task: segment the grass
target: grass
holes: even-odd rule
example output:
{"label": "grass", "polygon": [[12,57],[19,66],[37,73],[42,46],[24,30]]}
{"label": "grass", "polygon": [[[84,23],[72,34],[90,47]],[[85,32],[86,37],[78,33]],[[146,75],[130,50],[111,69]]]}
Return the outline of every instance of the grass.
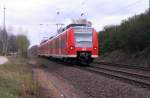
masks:
{"label": "grass", "polygon": [[33,80],[31,68],[29,67],[26,59],[20,58],[15,58],[9,57],[9,62],[6,64],[0,65],[0,98],[38,98],[36,97],[37,93],[37,89],[38,89],[37,85]]}

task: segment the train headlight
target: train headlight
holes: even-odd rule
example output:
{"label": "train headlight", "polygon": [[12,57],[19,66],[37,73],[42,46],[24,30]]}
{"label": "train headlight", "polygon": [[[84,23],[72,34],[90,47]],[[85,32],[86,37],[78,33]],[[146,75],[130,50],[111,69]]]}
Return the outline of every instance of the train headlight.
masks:
{"label": "train headlight", "polygon": [[74,50],[76,48],[74,46],[70,46],[70,50]]}
{"label": "train headlight", "polygon": [[94,51],[95,50],[98,48],[94,47]]}

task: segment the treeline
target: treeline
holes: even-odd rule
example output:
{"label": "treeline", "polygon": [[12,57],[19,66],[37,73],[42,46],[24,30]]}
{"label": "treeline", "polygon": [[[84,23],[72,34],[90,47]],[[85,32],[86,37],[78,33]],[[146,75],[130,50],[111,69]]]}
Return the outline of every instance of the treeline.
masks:
{"label": "treeline", "polygon": [[123,50],[124,52],[131,53],[135,53],[143,50],[148,47],[150,47],[150,11],[148,11],[142,14],[133,16],[133,17],[126,19],[128,20],[121,21],[123,22],[119,25],[106,26],[103,31],[100,31],[99,33],[100,45],[101,49],[100,47],[102,53],[111,52],[115,50]]}
{"label": "treeline", "polygon": [[28,39],[25,35],[19,34],[21,35],[14,35],[7,32],[0,29],[0,55],[15,55],[13,54],[17,55],[21,55],[26,57],[27,55],[27,50],[29,46],[30,43]]}

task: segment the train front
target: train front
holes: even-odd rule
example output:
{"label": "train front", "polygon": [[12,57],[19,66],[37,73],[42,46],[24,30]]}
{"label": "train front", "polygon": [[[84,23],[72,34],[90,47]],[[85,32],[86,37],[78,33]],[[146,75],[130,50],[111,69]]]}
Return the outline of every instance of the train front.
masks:
{"label": "train front", "polygon": [[98,56],[98,35],[94,28],[86,26],[76,26],[72,27],[71,31],[73,32],[68,35],[70,35],[69,39],[70,37],[69,41],[70,39],[70,47],[69,45],[70,49],[70,54],[75,55],[77,62],[88,64],[92,63],[94,58],[97,58]]}

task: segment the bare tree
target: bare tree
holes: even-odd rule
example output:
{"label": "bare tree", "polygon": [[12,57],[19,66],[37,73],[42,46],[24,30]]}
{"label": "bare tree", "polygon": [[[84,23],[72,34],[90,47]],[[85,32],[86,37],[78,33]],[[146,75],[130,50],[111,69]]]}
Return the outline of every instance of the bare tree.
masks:
{"label": "bare tree", "polygon": [[7,49],[8,53],[17,53],[18,51],[17,37],[15,35],[11,34],[9,37],[8,42],[8,51]]}
{"label": "bare tree", "polygon": [[7,48],[8,40],[7,42],[8,36],[8,35],[6,31],[7,30],[4,30],[0,29],[0,44],[1,50],[1,54],[3,54],[3,55],[7,53]]}

